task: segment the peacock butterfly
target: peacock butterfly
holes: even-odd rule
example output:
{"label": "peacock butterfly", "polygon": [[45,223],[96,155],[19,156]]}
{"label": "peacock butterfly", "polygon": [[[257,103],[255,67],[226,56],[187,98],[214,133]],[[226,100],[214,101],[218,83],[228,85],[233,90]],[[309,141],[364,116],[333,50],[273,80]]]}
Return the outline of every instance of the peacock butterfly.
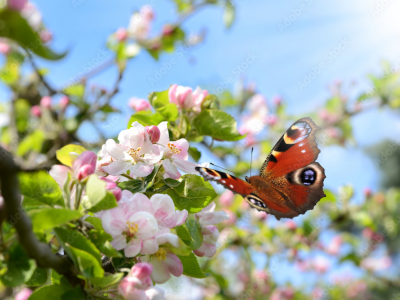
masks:
{"label": "peacock butterfly", "polygon": [[246,175],[245,181],[234,176],[223,172],[203,167],[196,167],[196,169],[205,179],[215,181],[234,192],[243,196],[250,206],[259,210],[273,215],[279,220],[282,218],[292,218],[304,213],[308,210],[312,209],[320,199],[326,196],[323,191],[323,182],[326,176],[323,168],[319,163],[315,162],[320,152],[315,139],[315,133],[319,129],[312,120],[311,118],[307,117],[298,120],[289,128],[279,140],[269,154],[261,168],[260,175],[248,177]]}

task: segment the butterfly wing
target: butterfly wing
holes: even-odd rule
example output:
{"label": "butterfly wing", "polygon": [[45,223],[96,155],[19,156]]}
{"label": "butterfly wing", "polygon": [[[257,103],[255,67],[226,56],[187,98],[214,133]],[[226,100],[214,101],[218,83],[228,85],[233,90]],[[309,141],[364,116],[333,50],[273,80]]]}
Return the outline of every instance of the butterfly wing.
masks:
{"label": "butterfly wing", "polygon": [[260,171],[260,176],[266,178],[271,176],[278,177],[287,174],[310,164],[316,160],[320,151],[315,140],[315,134],[319,127],[308,117],[297,120],[287,131],[286,131],[276,144],[265,161]]}
{"label": "butterfly wing", "polygon": [[255,187],[251,185],[247,182],[241,179],[227,173],[208,168],[204,167],[196,167],[195,169],[207,180],[211,180],[216,182],[222,185],[226,188],[234,192],[243,196],[246,196],[252,193],[255,189]]}
{"label": "butterfly wing", "polygon": [[[260,176],[254,176],[250,178],[250,183],[256,187],[256,191],[244,198],[251,206],[269,213],[275,215],[278,220],[281,218],[292,218],[313,208],[318,201],[325,196],[323,189],[323,182],[326,176],[323,169],[319,164],[315,162],[320,151],[315,140],[315,133],[319,129],[310,118],[302,118],[294,123],[285,133],[280,139],[269,154],[260,171]],[[267,208],[255,207],[251,202],[259,203],[260,199]]]}

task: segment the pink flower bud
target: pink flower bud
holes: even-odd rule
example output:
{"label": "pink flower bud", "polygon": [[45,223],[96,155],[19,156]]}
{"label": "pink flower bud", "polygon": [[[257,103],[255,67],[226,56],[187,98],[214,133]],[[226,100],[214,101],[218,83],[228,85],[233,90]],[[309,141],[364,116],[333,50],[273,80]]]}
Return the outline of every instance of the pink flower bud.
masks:
{"label": "pink flower bud", "polygon": [[146,126],[147,133],[149,134],[150,139],[152,143],[157,143],[159,141],[161,133],[160,132],[159,128],[156,126],[152,125],[150,126]]}
{"label": "pink flower bud", "polygon": [[39,35],[40,35],[41,42],[45,44],[51,41],[53,37],[52,33],[49,30],[45,29],[46,30],[42,30]]}
{"label": "pink flower bud", "polygon": [[37,117],[39,118],[41,115],[41,110],[39,106],[37,105],[35,105],[31,107],[31,111],[30,111],[32,116]]}
{"label": "pink flower bud", "polygon": [[64,111],[68,105],[70,101],[68,97],[67,96],[63,96],[60,100],[60,103],[59,101],[62,110]]}
{"label": "pink flower bud", "polygon": [[122,196],[122,192],[120,188],[118,188],[117,184],[112,180],[107,177],[100,177],[100,179],[106,182],[106,187],[105,185],[106,190],[107,190],[113,193],[117,201],[119,201],[120,200]]}
{"label": "pink flower bud", "polygon": [[175,84],[170,87],[168,94],[169,96],[169,102],[172,103],[176,104],[179,108],[190,108],[194,106],[192,89],[188,87],[180,86],[179,86]]}
{"label": "pink flower bud", "polygon": [[9,8],[13,10],[20,11],[24,8],[27,2],[27,0],[8,0],[7,4]]}
{"label": "pink flower bud", "polygon": [[162,33],[164,36],[168,36],[172,34],[174,30],[174,27],[172,25],[168,24],[167,24],[163,26]]}
{"label": "pink flower bud", "polygon": [[291,230],[295,230],[297,227],[296,223],[292,220],[290,220],[285,223],[285,224],[287,228]]}
{"label": "pink flower bud", "polygon": [[154,12],[151,6],[149,5],[145,5],[141,7],[140,12],[140,16],[147,21],[152,21],[154,18]]}
{"label": "pink flower bud", "polygon": [[80,170],[82,166],[87,165],[91,165],[95,171],[97,159],[97,155],[94,152],[90,151],[85,151],[78,156],[73,163],[73,169],[76,174],[79,170]]}
{"label": "pink flower bud", "polygon": [[275,125],[278,121],[278,118],[274,115],[268,115],[266,119],[266,123],[270,126],[271,126]]}
{"label": "pink flower bud", "polygon": [[27,288],[23,288],[15,297],[15,300],[27,300],[33,292],[33,291]]}
{"label": "pink flower bud", "polygon": [[51,108],[51,106],[52,100],[50,96],[46,96],[42,98],[40,102],[40,105],[43,107],[47,108]]}
{"label": "pink flower bud", "polygon": [[372,194],[372,190],[368,187],[364,189],[364,194],[366,197],[370,197]]}
{"label": "pink flower bud", "polygon": [[126,40],[128,35],[127,32],[128,31],[124,28],[120,28],[115,32],[115,36],[118,41],[121,42]]}
{"label": "pink flower bud", "polygon": [[0,42],[0,53],[6,55],[9,53],[10,53],[11,48],[10,45],[4,42]]}
{"label": "pink flower bud", "polygon": [[147,110],[151,110],[151,106],[150,103],[143,99],[133,98],[132,97],[129,101],[128,105],[133,109],[134,109],[137,111]]}
{"label": "pink flower bud", "polygon": [[142,262],[135,264],[131,269],[131,270],[128,276],[131,276],[136,277],[141,280],[143,280],[150,277],[151,273],[152,273],[153,267],[150,263]]}
{"label": "pink flower bud", "polygon": [[282,98],[279,96],[275,96],[272,100],[273,104],[276,106],[280,106],[282,103]]}
{"label": "pink flower bud", "polygon": [[88,165],[84,165],[81,167],[80,168],[76,174],[77,179],[80,181],[94,173],[95,169],[92,165],[86,164]]}

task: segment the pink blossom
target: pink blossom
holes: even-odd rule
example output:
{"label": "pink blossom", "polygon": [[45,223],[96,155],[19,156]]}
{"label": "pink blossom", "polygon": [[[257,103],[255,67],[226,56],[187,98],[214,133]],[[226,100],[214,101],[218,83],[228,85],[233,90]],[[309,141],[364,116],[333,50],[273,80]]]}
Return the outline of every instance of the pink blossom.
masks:
{"label": "pink blossom", "polygon": [[329,269],[330,265],[327,259],[323,257],[318,256],[318,257],[313,260],[313,267],[316,272],[321,274],[325,273]]}
{"label": "pink blossom", "polygon": [[233,202],[235,196],[232,191],[228,190],[227,190],[221,194],[219,198],[219,202],[222,206],[227,207],[231,206]]}
{"label": "pink blossom", "polygon": [[64,111],[70,102],[69,98],[67,97],[69,96],[63,96],[62,98],[61,96],[60,103],[59,101],[61,109]]}
{"label": "pink blossom", "polygon": [[315,299],[321,299],[323,297],[325,292],[324,291],[321,287],[315,287],[312,292],[312,298]]}
{"label": "pink blossom", "polygon": [[216,224],[225,221],[229,219],[229,215],[224,211],[213,212],[215,211],[216,205],[214,202],[212,202],[200,212],[196,214],[197,219],[198,217],[199,223],[203,226]]}
{"label": "pink blossom", "polygon": [[373,271],[378,271],[383,270],[388,268],[392,265],[392,261],[390,257],[388,256],[382,256],[384,257],[377,258],[369,257],[364,259],[361,263],[361,267],[362,267],[365,269]]}
{"label": "pink blossom", "polygon": [[45,44],[49,42],[53,39],[53,35],[52,34],[49,30],[45,29],[46,30],[42,30],[39,35],[40,35],[41,42]]}
{"label": "pink blossom", "polygon": [[[25,18],[28,23],[34,30],[38,31],[40,28],[42,24],[42,16],[40,12],[37,8],[36,6],[29,2],[23,7],[23,8],[20,13]],[[21,0],[15,0],[18,1],[23,1]]]}
{"label": "pink blossom", "polygon": [[266,123],[270,126],[274,126],[278,121],[278,119],[276,115],[268,115],[266,119]]}
{"label": "pink blossom", "polygon": [[285,287],[287,288],[279,288],[275,289],[273,293],[271,295],[270,300],[291,300],[294,298],[294,294],[295,294],[293,289],[289,287]]}
{"label": "pink blossom", "polygon": [[0,39],[0,53],[6,55],[9,53],[10,53],[11,49],[10,45],[8,43],[2,42]]}
{"label": "pink blossom", "polygon": [[23,288],[17,295],[16,293],[15,300],[27,300],[33,292],[33,291],[27,288]]}
{"label": "pink blossom", "polygon": [[115,32],[115,36],[118,41],[121,42],[126,40],[128,36],[127,30],[124,28],[120,28]]}
{"label": "pink blossom", "polygon": [[151,106],[149,102],[143,99],[135,98],[131,98],[129,101],[128,105],[133,109],[134,109],[137,111],[147,110],[151,110]]}
{"label": "pink blossom", "polygon": [[149,135],[150,139],[153,144],[158,142],[160,138],[160,131],[158,127],[153,125],[151,126],[146,126],[146,129]]}
{"label": "pink blossom", "polygon": [[194,107],[193,106],[194,111],[199,112],[201,111],[201,105],[205,98],[209,94],[207,90],[203,90],[199,88],[201,87],[197,87],[194,91],[192,95],[193,99],[193,103]]}
{"label": "pink blossom", "polygon": [[94,173],[96,167],[97,155],[93,152],[89,151],[85,151],[78,156],[73,162],[72,169],[66,166],[60,165],[53,165],[49,173],[57,182],[61,186],[63,185],[67,177],[68,172],[69,173],[78,180],[82,180],[88,176]]}
{"label": "pink blossom", "polygon": [[181,139],[177,141],[171,142],[169,138],[169,135],[167,127],[167,122],[162,122],[157,126],[160,131],[160,138],[158,142],[159,148],[162,155],[162,164],[164,168],[165,172],[164,177],[167,178],[177,179],[181,177],[181,175],[177,168],[187,173],[192,173],[197,174],[195,168],[197,164],[187,161],[189,156],[188,154],[189,144],[186,139]]}
{"label": "pink blossom", "polygon": [[152,206],[154,210],[154,215],[158,222],[160,229],[164,229],[167,228],[171,229],[184,223],[188,215],[187,209],[181,211],[175,210],[175,206],[172,199],[169,195],[163,194],[154,194],[150,199]]}
{"label": "pink blossom", "polygon": [[201,257],[205,256],[210,258],[215,255],[217,249],[216,248],[216,243],[218,239],[219,235],[219,232],[217,227],[213,225],[202,226],[201,232],[203,236],[203,243],[200,248],[197,249],[193,251],[197,256]]}
{"label": "pink blossom", "polygon": [[154,12],[151,6],[146,5],[141,8],[139,12],[136,12],[131,16],[127,30],[128,35],[132,38],[139,40],[143,40],[147,39],[151,29],[152,22],[154,18]]}
{"label": "pink blossom", "polygon": [[190,108],[194,106],[193,99],[193,93],[191,88],[189,87],[179,86],[175,84],[170,87],[168,92],[169,98],[169,102],[172,103],[176,104],[179,108]]}
{"label": "pink blossom", "polygon": [[162,157],[162,152],[160,151],[158,146],[152,144],[145,127],[137,122],[134,122],[131,128],[121,131],[118,136],[119,144],[118,144],[112,139],[107,140],[103,151],[101,152],[100,157],[103,158],[107,157],[108,155],[112,157],[112,162],[101,167],[102,171],[112,175],[120,175],[130,170],[131,177],[144,177],[148,175],[153,171],[155,163],[159,162]]}
{"label": "pink blossom", "polygon": [[119,201],[120,200],[122,196],[122,192],[120,188],[118,188],[117,184],[112,180],[106,177],[100,177],[100,179],[106,182],[106,190],[108,190],[113,193],[117,201]]}
{"label": "pink blossom", "polygon": [[27,0],[8,0],[7,3],[8,7],[13,10],[20,11],[24,8],[27,2]]}
{"label": "pink blossom", "polygon": [[334,127],[330,127],[326,129],[327,135],[332,138],[338,138],[340,136],[340,132],[338,128]]}
{"label": "pink blossom", "polygon": [[372,194],[372,190],[368,187],[364,189],[364,194],[366,197],[370,197]]}
{"label": "pink blossom", "polygon": [[286,227],[291,230],[295,230],[297,227],[296,223],[292,220],[289,220],[285,222]]}
{"label": "pink blossom", "polygon": [[[360,297],[360,295],[367,290],[367,286],[366,282],[360,280],[351,284],[348,288],[346,293],[349,299],[353,298]],[[361,299],[365,299],[367,297],[361,297]]]}
{"label": "pink blossom", "polygon": [[153,271],[151,275],[152,280],[157,283],[164,283],[170,279],[172,275],[176,277],[180,277],[183,273],[183,267],[182,263],[178,257],[174,253],[170,252],[167,248],[160,248],[155,254],[141,257],[141,261],[150,263],[153,267]]}
{"label": "pink blossom", "polygon": [[332,255],[338,255],[340,248],[342,244],[342,237],[338,235],[334,237],[333,238],[330,243],[328,247],[326,248],[326,252]]}
{"label": "pink blossom", "polygon": [[45,108],[49,108],[47,109],[51,108],[52,100],[50,96],[45,96],[44,98],[43,96],[40,102],[40,106],[44,107]]}
{"label": "pink blossom", "polygon": [[282,103],[282,97],[278,96],[274,96],[276,97],[273,97],[272,101],[275,106],[280,106]]}
{"label": "pink blossom", "polygon": [[245,116],[239,130],[241,134],[249,134],[256,135],[261,132],[264,128],[266,124],[269,109],[268,108],[266,100],[264,96],[260,94],[255,94],[248,100],[247,104],[247,108],[250,113],[250,115]]}
{"label": "pink blossom", "polygon": [[173,25],[169,24],[165,24],[162,29],[162,33],[164,36],[168,36],[172,34],[175,28]]}
{"label": "pink blossom", "polygon": [[30,112],[32,116],[37,117],[39,118],[41,115],[41,110],[39,106],[37,105],[35,105],[31,107],[31,111]]}

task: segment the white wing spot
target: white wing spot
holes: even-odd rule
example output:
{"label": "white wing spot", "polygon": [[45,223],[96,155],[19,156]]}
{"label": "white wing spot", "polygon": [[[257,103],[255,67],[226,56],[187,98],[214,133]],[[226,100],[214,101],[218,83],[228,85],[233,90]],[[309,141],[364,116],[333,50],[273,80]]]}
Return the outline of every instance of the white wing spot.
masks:
{"label": "white wing spot", "polygon": [[300,151],[303,153],[304,153],[307,151],[305,150]]}
{"label": "white wing spot", "polygon": [[230,188],[233,188],[235,186],[231,185],[230,184]]}
{"label": "white wing spot", "polygon": [[221,180],[222,183],[226,183],[226,181],[225,180]]}

